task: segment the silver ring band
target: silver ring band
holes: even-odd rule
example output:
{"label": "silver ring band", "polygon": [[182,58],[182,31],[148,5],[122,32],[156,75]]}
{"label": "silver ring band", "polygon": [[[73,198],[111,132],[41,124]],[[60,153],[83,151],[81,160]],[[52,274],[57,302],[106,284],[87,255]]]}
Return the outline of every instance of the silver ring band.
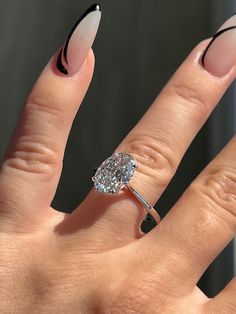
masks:
{"label": "silver ring band", "polygon": [[128,183],[125,187],[128,191],[132,193],[133,195],[141,204],[147,211],[147,213],[148,213],[153,217],[157,224],[161,221],[160,215],[158,213],[154,208],[154,207],[149,204],[133,187],[129,184]]}

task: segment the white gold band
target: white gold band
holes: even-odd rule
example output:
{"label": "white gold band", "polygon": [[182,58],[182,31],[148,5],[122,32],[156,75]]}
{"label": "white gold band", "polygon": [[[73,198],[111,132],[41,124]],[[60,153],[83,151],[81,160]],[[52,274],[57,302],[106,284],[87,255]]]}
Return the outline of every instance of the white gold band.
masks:
{"label": "white gold band", "polygon": [[161,220],[161,219],[159,215],[155,209],[133,188],[130,184],[127,184],[125,187],[128,191],[132,193],[132,194],[139,202],[147,211],[154,219],[158,224]]}

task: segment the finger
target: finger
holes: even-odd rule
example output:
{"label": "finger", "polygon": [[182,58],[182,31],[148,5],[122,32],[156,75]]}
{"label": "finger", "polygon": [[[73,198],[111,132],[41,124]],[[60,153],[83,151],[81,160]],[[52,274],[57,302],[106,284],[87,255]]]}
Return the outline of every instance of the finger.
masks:
{"label": "finger", "polygon": [[224,289],[214,298],[207,303],[205,309],[207,314],[208,313],[219,313],[235,314],[236,312],[236,277],[234,277]]}
{"label": "finger", "polygon": [[[175,255],[176,268],[176,275],[183,279],[183,284],[195,285],[198,281],[205,270],[214,259],[226,246],[234,237],[236,233],[236,161],[235,157],[236,145],[236,135],[224,149],[204,170],[189,187],[178,202],[172,209],[159,226],[143,239],[143,244],[147,250],[152,246],[152,263],[156,265],[156,258],[160,253],[158,249],[160,245],[171,251],[171,255]],[[153,246],[156,246],[156,251]]]}
{"label": "finger", "polygon": [[101,15],[100,6],[92,6],[79,20],[72,30],[59,54],[53,57],[40,76],[28,98],[12,140],[9,146],[2,166],[0,179],[1,197],[1,202],[7,201],[8,206],[0,206],[7,209],[6,216],[17,217],[17,222],[32,221],[41,221],[43,216],[52,212],[43,209],[49,208],[55,193],[61,171],[63,156],[68,135],[77,110],[83,99],[91,80],[94,66],[94,56],[90,49],[97,31]]}
{"label": "finger", "polygon": [[[116,151],[130,153],[134,156],[138,163],[138,167],[130,184],[152,204],[156,202],[163,192],[172,178],[183,156],[191,142],[208,117],[219,100],[235,77],[235,69],[229,71],[223,76],[219,77],[211,73],[213,65],[213,60],[209,72],[207,66],[208,55],[205,56],[206,68],[203,67],[200,60],[208,44],[208,41],[204,41],[194,49],[163,90],[154,103],[141,120],[121,143]],[[88,221],[93,214],[96,208],[100,219],[98,226],[108,235],[117,234],[121,227],[123,235],[133,239],[137,234],[134,229],[137,227],[137,220],[139,215],[143,216],[144,211],[140,209],[135,201],[126,195],[121,198],[113,197],[113,205],[104,208],[103,201],[99,202],[99,198],[93,190],[87,200],[90,205],[91,211],[87,211],[85,220]],[[220,67],[221,63],[218,57],[218,51],[216,51],[214,61],[215,68]],[[106,198],[110,200],[111,196],[101,196],[100,198]],[[235,65],[235,60],[232,60],[231,66]],[[79,224],[83,224],[83,219]]]}

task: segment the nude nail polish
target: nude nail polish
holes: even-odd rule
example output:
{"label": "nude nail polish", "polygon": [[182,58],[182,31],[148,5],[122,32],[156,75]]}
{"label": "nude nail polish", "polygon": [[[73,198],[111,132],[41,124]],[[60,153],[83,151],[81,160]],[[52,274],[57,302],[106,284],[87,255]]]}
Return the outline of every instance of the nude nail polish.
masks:
{"label": "nude nail polish", "polygon": [[68,36],[65,42],[58,55],[56,65],[58,70],[65,75],[69,76],[73,76],[74,74],[78,73],[86,59],[88,52],[92,45],[96,36],[98,28],[100,23],[101,17],[101,8],[99,4],[94,4],[87,10],[84,13],[79,19],[73,27]]}
{"label": "nude nail polish", "polygon": [[234,14],[221,26],[213,37],[202,56],[202,64],[207,71],[213,75],[220,77],[226,75],[235,64],[236,66],[236,14]]}

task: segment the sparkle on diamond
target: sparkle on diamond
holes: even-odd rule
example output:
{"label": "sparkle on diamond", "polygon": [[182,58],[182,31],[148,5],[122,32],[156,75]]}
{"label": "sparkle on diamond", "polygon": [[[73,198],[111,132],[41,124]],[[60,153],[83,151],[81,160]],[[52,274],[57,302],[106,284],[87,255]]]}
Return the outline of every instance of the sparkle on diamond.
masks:
{"label": "sparkle on diamond", "polygon": [[131,155],[123,153],[115,153],[104,161],[97,170],[93,179],[95,188],[99,191],[105,193],[110,193],[115,194],[129,182],[132,177],[137,166],[135,159]]}

